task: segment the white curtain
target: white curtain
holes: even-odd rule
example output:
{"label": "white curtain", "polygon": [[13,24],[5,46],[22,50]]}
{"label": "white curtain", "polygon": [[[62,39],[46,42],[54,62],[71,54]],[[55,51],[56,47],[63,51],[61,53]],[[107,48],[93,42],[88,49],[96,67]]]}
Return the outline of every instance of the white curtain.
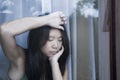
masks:
{"label": "white curtain", "polygon": [[[63,0],[65,1],[57,0],[47,0],[50,2],[48,3],[44,1],[46,0],[0,0],[0,24],[16,19],[24,17],[35,16],[39,15],[40,14],[49,11],[47,12],[62,11],[67,15],[68,20],[67,29],[67,30],[69,37],[70,40],[70,35],[73,35],[71,34],[70,33],[70,29],[69,18],[73,12],[74,10],[73,11],[74,3],[77,1],[73,0]],[[76,46],[76,33],[74,33],[74,37],[73,41],[70,41],[70,44],[72,44],[74,48],[74,49],[72,52],[71,50],[73,59],[73,61],[70,54],[68,62],[69,66],[69,80],[77,80],[76,75],[76,52],[77,54],[76,49],[77,49]],[[4,55],[0,46],[0,80],[7,80],[7,70],[9,65],[8,61]],[[28,32],[24,33],[16,37],[17,43],[18,44],[23,47],[26,48],[27,48],[27,38]],[[73,17],[74,23],[75,24],[71,26],[74,26],[73,30],[76,32],[76,16]],[[71,65],[71,62],[73,62],[73,65]],[[48,5],[48,6],[44,4],[47,3]]]}

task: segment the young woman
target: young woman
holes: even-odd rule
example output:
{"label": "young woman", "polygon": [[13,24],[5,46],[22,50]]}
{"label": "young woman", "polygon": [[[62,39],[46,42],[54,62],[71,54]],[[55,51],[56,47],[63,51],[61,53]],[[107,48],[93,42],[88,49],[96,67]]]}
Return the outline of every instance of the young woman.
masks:
{"label": "young woman", "polygon": [[[24,18],[13,21],[3,24],[0,28],[0,35],[3,49],[5,54],[9,60],[10,64],[9,71],[8,70],[9,80],[23,80],[23,77],[27,77],[27,80],[68,80],[67,63],[66,65],[67,58],[69,54],[69,47],[68,43],[69,43],[66,31],[63,25],[66,24],[66,20],[65,15],[61,12],[55,12],[53,13],[45,16],[39,17],[34,17]],[[28,38],[28,49],[24,49],[17,45],[15,40],[15,36],[25,32],[30,30],[30,32]]]}

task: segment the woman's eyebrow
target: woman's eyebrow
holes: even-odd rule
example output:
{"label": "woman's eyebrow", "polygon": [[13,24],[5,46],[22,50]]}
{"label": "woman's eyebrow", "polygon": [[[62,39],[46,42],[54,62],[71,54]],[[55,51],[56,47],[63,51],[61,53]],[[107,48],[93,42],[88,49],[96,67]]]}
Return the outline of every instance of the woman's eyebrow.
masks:
{"label": "woman's eyebrow", "polygon": [[[55,36],[50,35],[49,37],[51,38],[55,38]],[[58,38],[62,38],[62,36],[58,36]]]}
{"label": "woman's eyebrow", "polygon": [[49,38],[54,38],[54,36],[49,36]]}

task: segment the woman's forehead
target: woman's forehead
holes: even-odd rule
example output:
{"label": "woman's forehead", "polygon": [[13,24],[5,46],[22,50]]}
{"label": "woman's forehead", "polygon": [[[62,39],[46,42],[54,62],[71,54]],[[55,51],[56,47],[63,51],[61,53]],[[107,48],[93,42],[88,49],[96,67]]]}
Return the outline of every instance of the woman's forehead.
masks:
{"label": "woman's forehead", "polygon": [[60,30],[56,29],[51,29],[49,35],[51,37],[55,37],[53,36],[60,37],[62,36]]}

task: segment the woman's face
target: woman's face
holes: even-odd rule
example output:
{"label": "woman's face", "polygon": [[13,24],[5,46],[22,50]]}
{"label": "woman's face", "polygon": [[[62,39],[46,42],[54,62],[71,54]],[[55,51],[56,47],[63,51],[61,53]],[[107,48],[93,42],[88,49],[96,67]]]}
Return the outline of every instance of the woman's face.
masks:
{"label": "woman's face", "polygon": [[49,34],[49,38],[46,43],[42,48],[43,49],[41,49],[44,54],[49,57],[53,56],[54,55],[59,51],[62,46],[62,37],[61,32],[57,29],[51,29]]}

